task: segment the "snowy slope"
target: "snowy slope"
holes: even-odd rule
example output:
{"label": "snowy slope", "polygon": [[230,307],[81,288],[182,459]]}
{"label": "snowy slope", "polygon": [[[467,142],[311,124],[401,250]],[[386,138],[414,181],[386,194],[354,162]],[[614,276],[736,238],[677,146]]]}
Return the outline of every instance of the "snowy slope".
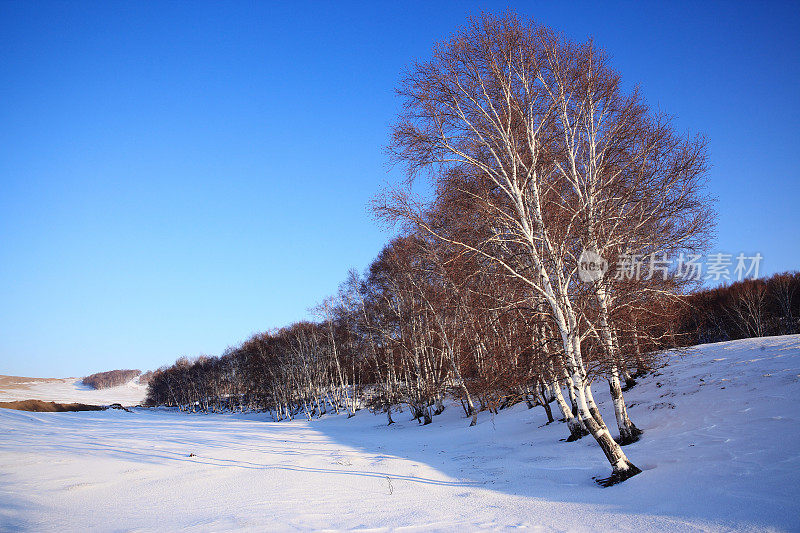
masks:
{"label": "snowy slope", "polygon": [[[608,474],[609,468],[597,446],[587,438],[572,444],[558,441],[568,434],[562,423],[546,425],[543,411],[519,405],[494,417],[482,412],[478,426],[469,428],[459,408],[453,405],[426,428],[408,420],[408,412],[395,416],[399,423],[387,428],[383,417],[362,412],[352,419],[333,416],[314,421],[268,422],[264,415],[189,415],[168,411],[60,413],[27,413],[0,409],[0,530],[58,531],[277,530],[341,529],[431,531],[509,530],[522,527],[539,531],[667,531],[800,530],[800,415],[796,401],[800,396],[800,335],[705,345],[645,379],[627,393],[631,417],[645,432],[642,440],[625,448],[630,457],[644,472],[620,485],[603,489],[592,483],[592,476]],[[606,390],[597,382],[596,393],[608,422],[614,424]]]}
{"label": "snowy slope", "polygon": [[138,405],[143,401],[146,395],[147,387],[141,384],[135,379],[124,385],[105,389],[97,390],[81,384],[81,378],[28,378],[12,376],[0,376],[0,401],[11,401],[33,399],[63,403],[83,403],[93,405],[108,405],[114,403],[120,403],[126,406]]}

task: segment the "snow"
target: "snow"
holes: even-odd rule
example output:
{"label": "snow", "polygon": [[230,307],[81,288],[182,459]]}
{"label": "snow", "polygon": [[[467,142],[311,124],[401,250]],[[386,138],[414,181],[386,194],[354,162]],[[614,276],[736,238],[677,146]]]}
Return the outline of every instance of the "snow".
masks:
{"label": "snow", "polygon": [[[361,411],[353,419],[331,415],[315,421],[271,422],[266,414],[189,415],[167,410],[147,410],[68,413],[30,413],[0,409],[0,531],[137,531],[304,530],[335,529],[431,531],[532,529],[538,531],[659,531],[800,530],[800,335],[705,345],[679,357],[626,393],[632,419],[645,433],[640,441],[624,448],[643,473],[619,485],[603,490],[591,480],[611,471],[597,445],[587,437],[575,443],[562,442],[568,431],[562,422],[546,425],[543,410],[518,405],[495,416],[481,412],[478,426],[470,428],[459,407],[451,405],[427,427],[408,420],[408,411],[396,414],[397,425],[386,427],[384,417]],[[614,424],[608,392],[599,381],[594,388],[607,422]]]}
{"label": "snow", "polygon": [[126,384],[110,388],[97,390],[81,384],[81,378],[50,378],[46,379],[9,376],[0,376],[0,402],[32,399],[62,403],[81,403],[93,405],[109,405],[115,403],[119,403],[126,406],[134,406],[143,402],[147,391],[147,386],[138,382],[137,377]]}

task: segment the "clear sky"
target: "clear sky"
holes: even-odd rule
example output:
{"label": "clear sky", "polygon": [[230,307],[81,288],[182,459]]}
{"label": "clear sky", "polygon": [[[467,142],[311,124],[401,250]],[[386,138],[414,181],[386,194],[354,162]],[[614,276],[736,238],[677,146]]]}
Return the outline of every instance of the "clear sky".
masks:
{"label": "clear sky", "polygon": [[121,367],[152,369],[183,355],[215,354],[257,332],[308,317],[308,309],[336,289],[350,267],[364,269],[390,236],[374,223],[367,204],[390,178],[383,150],[398,103],[392,91],[405,64],[428,55],[433,42],[450,34],[472,13],[511,7],[580,40],[590,35],[611,53],[627,84],[639,84],[650,103],[677,116],[678,127],[709,136],[712,156],[711,191],[719,200],[718,250],[763,254],[763,273],[800,268],[798,205],[800,201],[800,3],[603,3],[319,2],[5,2],[0,3],[0,375],[74,376]]}

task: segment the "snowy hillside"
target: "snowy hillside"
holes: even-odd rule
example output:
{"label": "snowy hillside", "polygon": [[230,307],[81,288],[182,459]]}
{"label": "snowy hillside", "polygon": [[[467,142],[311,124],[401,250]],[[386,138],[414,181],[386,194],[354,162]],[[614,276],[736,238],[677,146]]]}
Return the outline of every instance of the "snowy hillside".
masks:
{"label": "snowy hillside", "polygon": [[66,403],[81,403],[93,405],[108,405],[114,403],[120,403],[127,406],[139,405],[144,399],[147,389],[146,385],[140,384],[136,378],[125,385],[97,390],[81,384],[81,378],[29,378],[13,376],[0,376],[0,402],[33,399]]}
{"label": "snowy hillside", "polygon": [[[529,411],[522,403],[495,416],[482,412],[477,427],[469,428],[460,408],[452,405],[428,427],[408,421],[408,412],[396,416],[399,423],[387,428],[384,418],[361,411],[354,419],[332,416],[315,421],[269,422],[264,415],[190,415],[169,411],[30,413],[0,409],[0,530],[58,531],[163,530],[187,529],[191,531],[345,529],[432,531],[507,530],[521,527],[544,531],[643,531],[800,530],[800,381],[800,336],[755,339],[702,346],[645,379],[627,393],[632,418],[645,432],[641,441],[626,447],[626,454],[645,472],[619,485],[603,490],[591,478],[609,474],[608,463],[590,437],[571,444],[559,440],[568,435],[563,423],[542,427],[546,419],[540,407]],[[599,382],[595,387],[607,420],[614,422],[606,391]]]}

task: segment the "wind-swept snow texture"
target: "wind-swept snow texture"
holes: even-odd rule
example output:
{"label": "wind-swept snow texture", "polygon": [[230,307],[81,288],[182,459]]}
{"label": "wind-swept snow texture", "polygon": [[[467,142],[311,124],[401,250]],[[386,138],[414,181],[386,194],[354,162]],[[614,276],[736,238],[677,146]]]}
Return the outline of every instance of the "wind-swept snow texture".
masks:
{"label": "wind-swept snow texture", "polygon": [[147,386],[138,382],[138,377],[123,385],[98,390],[88,386],[81,384],[81,378],[29,378],[13,376],[0,376],[0,401],[19,401],[32,399],[65,403],[81,403],[93,405],[108,405],[116,402],[126,406],[138,405],[143,402],[146,395]]}
{"label": "wind-swept snow texture", "polygon": [[[746,340],[702,346],[646,378],[627,393],[632,420],[646,432],[640,441],[625,448],[629,456],[645,472],[612,488],[600,488],[591,477],[608,475],[608,464],[591,438],[566,444],[567,428],[561,423],[548,424],[540,407],[528,411],[523,403],[494,416],[482,412],[477,426],[470,428],[459,407],[452,405],[428,427],[408,421],[408,412],[396,415],[397,424],[387,427],[384,418],[361,410],[356,417],[332,416],[319,420],[272,423],[265,414],[223,415],[190,415],[164,410],[113,411],[80,413],[28,413],[0,409],[0,530],[59,531],[188,531],[338,529],[428,531],[508,530],[522,527],[540,531],[638,531],[800,530],[800,335]],[[595,388],[607,421],[613,421],[607,390],[598,382]]]}

